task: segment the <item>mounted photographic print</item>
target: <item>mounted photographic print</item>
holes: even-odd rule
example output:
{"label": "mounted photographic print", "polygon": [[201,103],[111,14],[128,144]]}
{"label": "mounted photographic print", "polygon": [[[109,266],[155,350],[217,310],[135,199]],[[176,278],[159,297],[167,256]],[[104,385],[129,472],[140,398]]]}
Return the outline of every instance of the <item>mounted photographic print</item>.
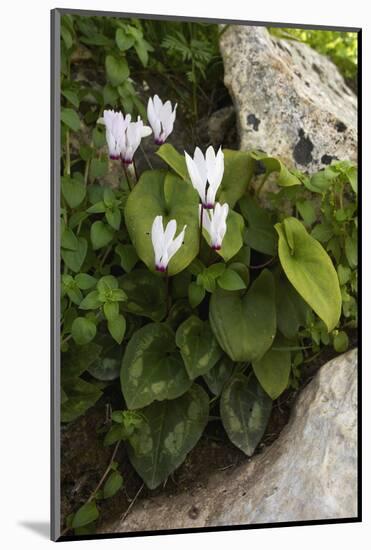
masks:
{"label": "mounted photographic print", "polygon": [[360,29],[352,29],[57,9],[52,11],[52,315],[52,539],[65,540],[322,523],[360,521],[357,329],[358,199],[361,189],[357,174]]}

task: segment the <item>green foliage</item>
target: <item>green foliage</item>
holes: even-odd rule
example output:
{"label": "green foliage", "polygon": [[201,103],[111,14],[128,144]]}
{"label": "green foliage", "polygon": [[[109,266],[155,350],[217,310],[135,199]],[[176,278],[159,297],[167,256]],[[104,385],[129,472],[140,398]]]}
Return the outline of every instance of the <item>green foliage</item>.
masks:
{"label": "green foliage", "polygon": [[121,377],[121,386],[126,403],[129,409],[137,409],[150,404],[155,400],[174,399],[180,396],[190,387],[191,383],[180,355],[176,349],[174,332],[165,324],[151,323],[138,330],[131,339],[126,349],[122,364]]}
{"label": "green foliage", "polygon": [[113,471],[110,475],[106,481],[103,487],[103,498],[110,498],[116,494],[121,488],[123,484],[123,478],[119,472],[118,472]]}
{"label": "green foliage", "polygon": [[277,224],[276,228],[279,235],[279,256],[281,264],[289,280],[297,291],[310,306],[325,323],[330,332],[337,325],[341,312],[341,297],[337,274],[331,260],[320,243],[308,234],[304,227],[296,218],[288,217],[281,224]]}
{"label": "green foliage", "polygon": [[249,362],[260,359],[272,345],[276,332],[276,319],[274,285],[274,280],[272,275],[268,270],[264,270],[252,284],[246,293],[242,295],[237,291],[232,292],[219,290],[213,294],[210,303],[210,322],[214,333],[221,347],[233,361]]}
{"label": "green foliage", "polygon": [[129,438],[129,456],[134,467],[150,489],[156,488],[173,471],[183,462],[186,456],[200,438],[207,423],[209,411],[209,401],[206,392],[195,383],[189,391],[177,399],[173,400],[153,403],[141,411],[145,420],[138,431]]}
{"label": "green foliage", "polygon": [[120,281],[120,285],[127,295],[127,300],[123,305],[124,310],[131,313],[152,319],[154,321],[160,321],[166,316],[166,291],[163,279],[157,275],[147,270],[139,268],[121,277]]}
{"label": "green foliage", "polygon": [[270,213],[266,210],[259,206],[256,200],[250,197],[246,196],[239,201],[239,207],[244,217],[247,222],[247,226],[244,237],[245,243],[250,246],[253,250],[272,256],[276,254],[277,246],[277,238],[272,221]]}
{"label": "green foliage", "polygon": [[212,369],[206,373],[203,377],[210,391],[216,396],[220,396],[221,393],[225,385],[230,378],[233,372],[234,363],[226,356],[224,355]]}
{"label": "green foliage", "polygon": [[[224,149],[224,163],[225,167],[222,181],[217,194],[217,200],[222,203],[227,203],[233,208],[238,200],[242,197],[247,190],[252,177],[255,165],[254,158],[249,154],[245,152]],[[157,153],[182,179],[188,182],[190,181],[187,170],[184,156],[179,153],[171,144],[167,143],[160,147]]]}
{"label": "green foliage", "polygon": [[199,376],[207,373],[213,367],[220,357],[222,352],[218,345],[208,322],[202,321],[195,316],[191,316],[180,325],[176,333],[176,343],[179,348],[183,360],[189,377],[193,380]]}
{"label": "green foliage", "polygon": [[265,168],[265,177],[268,177],[272,172],[277,172],[277,181],[278,185],[285,187],[289,186],[300,185],[300,181],[297,176],[288,169],[278,158],[272,157],[267,156],[266,154],[259,151],[252,151],[251,156],[254,160],[258,160]]}
{"label": "green foliage", "polygon": [[81,508],[79,508],[72,519],[72,523],[71,525],[74,529],[86,526],[94,521],[98,518],[99,514],[95,501],[85,503]]}
{"label": "green foliage", "polygon": [[256,377],[264,390],[273,400],[278,398],[287,387],[289,383],[291,368],[291,355],[289,349],[276,349],[275,342],[270,350],[259,360],[252,362],[253,369]]}
{"label": "green foliage", "polygon": [[[148,170],[135,177],[109,162],[105,149],[105,132],[97,122],[105,107],[121,109],[135,116],[146,111],[136,91],[142,68],[164,77],[171,100],[191,119],[200,107],[201,83],[208,95],[218,78],[212,72],[219,58],[217,26],[188,23],[172,23],[78,16],[62,16],[62,101],[61,270],[61,422],[72,422],[95,404],[105,392],[105,400],[122,401],[122,410],[114,410],[101,438],[105,446],[124,444],[134,467],[150,489],[158,487],[183,461],[201,437],[209,418],[209,407],[219,406],[223,425],[232,443],[251,456],[264,434],[273,402],[289,387],[299,386],[301,365],[330,345],[337,354],[350,347],[351,329],[357,326],[357,169],[351,162],[339,161],[310,176],[289,170],[280,160],[258,152],[225,151],[225,171],[216,199],[229,205],[226,233],[220,250],[211,250],[208,234],[199,227],[199,198],[189,179],[183,154],[167,142],[156,151],[167,170]],[[153,221],[157,215],[177,221],[177,236],[186,224],[184,243],[171,259],[166,274],[156,272],[151,234]],[[69,526],[82,534],[94,528],[102,501],[120,491],[124,481],[113,461],[99,491],[70,518]],[[260,187],[272,172],[277,173],[279,191],[265,196],[270,208],[263,207],[252,183],[258,161],[266,168]],[[96,69],[99,83],[89,88],[75,77],[75,61],[83,52]],[[186,85],[175,83],[186,72],[189,78]]]}
{"label": "green foliage", "polygon": [[162,171],[146,171],[142,176],[127,200],[125,211],[125,222],[133,244],[139,257],[151,270],[155,270],[154,252],[151,237],[152,223],[156,216],[163,215],[164,225],[171,219],[175,219],[177,223],[177,232],[181,231],[186,224],[187,228],[184,241],[181,250],[170,261],[168,271],[169,275],[174,275],[186,268],[198,253],[198,196],[193,187],[170,173]]}
{"label": "green foliage", "polygon": [[241,373],[232,378],[223,391],[221,397],[220,408],[223,425],[229,437],[234,444],[249,456],[251,456],[261,439],[267,425],[271,410],[272,402],[270,398],[266,395],[257,381],[253,376],[247,377]]}
{"label": "green foliage", "polygon": [[340,71],[347,80],[354,81],[357,74],[357,32],[336,31],[284,28],[270,28],[270,32],[275,35],[282,38],[294,40],[298,40],[307,44],[320,53],[328,56],[338,67]]}

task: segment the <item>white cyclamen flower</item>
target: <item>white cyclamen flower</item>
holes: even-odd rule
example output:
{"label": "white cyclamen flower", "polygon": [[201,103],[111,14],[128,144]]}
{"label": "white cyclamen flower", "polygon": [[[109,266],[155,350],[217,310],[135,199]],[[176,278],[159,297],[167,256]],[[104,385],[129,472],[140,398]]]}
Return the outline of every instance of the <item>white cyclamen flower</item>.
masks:
{"label": "white cyclamen flower", "polygon": [[224,171],[224,156],[221,147],[216,155],[212,146],[209,146],[204,157],[198,146],[195,150],[193,159],[185,151],[185,156],[188,172],[192,182],[193,187],[197,190],[201,199],[204,208],[210,209],[214,207],[216,194],[222,180]]}
{"label": "white cyclamen flower", "polygon": [[[221,205],[220,203],[216,203],[214,210],[207,210],[203,209],[202,214],[202,222],[203,226],[209,235],[210,237],[210,246],[215,250],[220,250],[222,246],[222,242],[226,232],[227,228],[226,219],[227,219],[229,207],[227,203]],[[202,209],[200,205],[200,214]]]}
{"label": "white cyclamen flower", "polygon": [[149,126],[145,126],[139,116],[136,122],[130,122],[125,130],[121,148],[121,156],[123,164],[131,164],[135,153],[140,144],[142,138],[148,136],[153,132]]}
{"label": "white cyclamen flower", "polygon": [[106,139],[109,151],[109,155],[112,160],[117,160],[120,158],[125,132],[131,120],[131,116],[128,114],[125,118],[121,112],[116,112],[112,110],[105,110],[102,117],[98,119],[98,122],[104,124],[106,128]]}
{"label": "white cyclamen flower", "polygon": [[163,227],[163,220],[162,216],[156,216],[152,225],[151,236],[153,246],[155,255],[155,266],[157,271],[165,272],[169,262],[174,255],[179,249],[183,243],[186,225],[177,237],[174,240],[177,226],[176,220],[173,219],[168,222],[165,231]]}
{"label": "white cyclamen flower", "polygon": [[151,97],[148,102],[147,111],[148,120],[152,128],[156,144],[162,145],[173,130],[174,123],[176,116],[177,103],[173,109],[170,101],[168,99],[164,104],[161,100],[158,95],[155,95],[153,99]]}

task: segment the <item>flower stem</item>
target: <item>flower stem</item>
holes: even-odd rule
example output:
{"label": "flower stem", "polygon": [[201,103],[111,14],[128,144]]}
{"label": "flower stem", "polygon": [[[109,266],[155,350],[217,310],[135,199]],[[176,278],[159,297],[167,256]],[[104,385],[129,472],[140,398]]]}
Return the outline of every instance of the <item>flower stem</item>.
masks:
{"label": "flower stem", "polygon": [[264,267],[265,267],[273,262],[276,258],[276,256],[274,256],[269,259],[269,260],[262,264],[256,265],[249,265],[248,268],[251,269],[260,269]]}
{"label": "flower stem", "polygon": [[102,269],[107,258],[112,249],[112,246],[108,246],[101,258],[99,263],[99,267],[100,271]]}
{"label": "flower stem", "polygon": [[136,184],[139,180],[138,174],[136,166],[135,159],[133,159],[133,166],[136,180]]}
{"label": "flower stem", "polygon": [[124,522],[124,521],[130,512],[140,494],[144,487],[144,483],[143,483],[132,500],[130,504],[124,514],[121,516],[120,521],[121,523]]}
{"label": "flower stem", "polygon": [[168,316],[170,309],[170,282],[169,278],[168,269],[166,269],[165,274],[166,295],[166,317]]}
{"label": "flower stem", "polygon": [[122,164],[125,175],[128,185],[130,192],[132,189],[132,187],[128,172],[127,168],[125,164]]}
{"label": "flower stem", "polygon": [[140,148],[147,163],[150,169],[153,169],[153,166],[148,156],[145,151],[143,146],[140,143]]}
{"label": "flower stem", "polygon": [[201,206],[200,223],[199,241],[199,254],[201,250],[202,235],[203,223],[203,213],[204,207],[202,203]]}
{"label": "flower stem", "polygon": [[69,129],[66,129],[66,162],[65,171],[67,176],[70,176],[71,170],[70,150],[70,136]]}

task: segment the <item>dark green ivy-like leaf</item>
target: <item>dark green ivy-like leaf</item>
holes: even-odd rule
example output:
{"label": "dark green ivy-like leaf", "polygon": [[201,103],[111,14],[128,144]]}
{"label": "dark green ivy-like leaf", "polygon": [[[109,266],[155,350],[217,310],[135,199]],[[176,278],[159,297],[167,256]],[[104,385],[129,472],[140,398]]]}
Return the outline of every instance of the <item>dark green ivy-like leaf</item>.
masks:
{"label": "dark green ivy-like leaf", "polygon": [[169,326],[163,323],[151,323],[141,328],[133,335],[126,348],[121,369],[121,387],[128,409],[135,409],[143,407],[153,402],[177,398],[188,390],[191,384],[180,355],[175,346],[175,335]]}
{"label": "dark green ivy-like leaf", "polygon": [[221,416],[224,427],[231,441],[246,454],[250,456],[253,454],[263,435],[269,419],[272,405],[272,401],[262,389],[254,376],[247,377],[242,374],[238,374],[230,381],[223,391],[220,404]]}
{"label": "dark green ivy-like leaf", "polygon": [[177,399],[169,401],[155,402],[145,408],[141,412],[145,420],[129,439],[130,444],[128,448],[129,457],[135,469],[150,489],[155,489],[177,468],[182,464],[190,450],[194,447],[201,436],[208,420],[209,410],[209,400],[205,391],[199,386],[195,384],[187,393]]}

